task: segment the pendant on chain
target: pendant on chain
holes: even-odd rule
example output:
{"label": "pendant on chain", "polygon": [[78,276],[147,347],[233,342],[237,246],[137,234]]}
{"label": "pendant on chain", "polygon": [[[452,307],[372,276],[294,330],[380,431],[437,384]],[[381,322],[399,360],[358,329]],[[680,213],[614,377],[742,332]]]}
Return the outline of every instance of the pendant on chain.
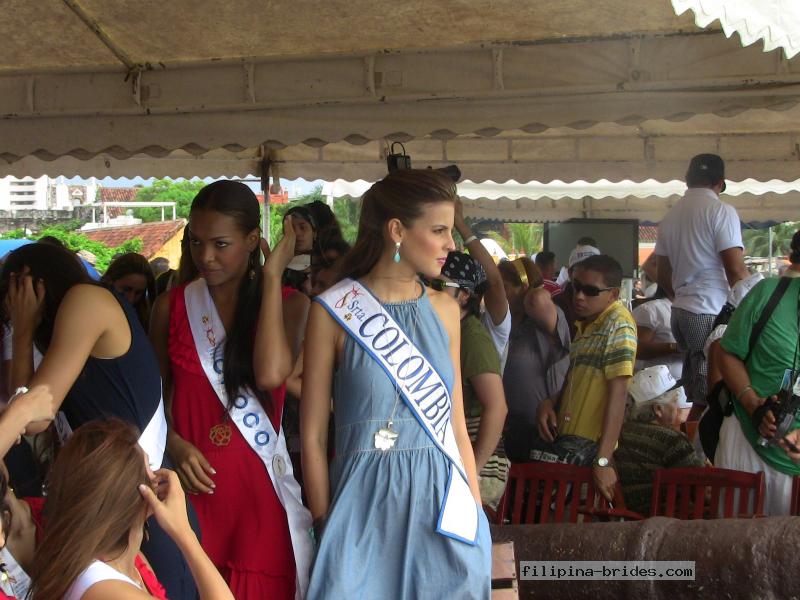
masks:
{"label": "pendant on chain", "polygon": [[375,448],[384,451],[393,448],[399,435],[392,427],[393,423],[389,421],[386,427],[380,428],[374,435],[374,444]]}

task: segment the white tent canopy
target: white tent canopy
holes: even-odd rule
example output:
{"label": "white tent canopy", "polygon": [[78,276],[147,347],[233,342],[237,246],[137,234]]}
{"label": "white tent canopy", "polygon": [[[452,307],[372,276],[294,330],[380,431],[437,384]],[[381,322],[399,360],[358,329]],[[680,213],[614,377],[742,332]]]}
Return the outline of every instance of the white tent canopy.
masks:
{"label": "white tent canopy", "polygon": [[[591,183],[582,181],[566,183],[558,181],[546,183],[535,182],[523,183],[512,181],[504,183],[463,181],[458,184],[458,193],[465,205],[465,214],[476,218],[506,222],[528,221],[549,222],[578,218],[638,219],[646,223],[658,223],[671,206],[682,196],[686,188],[682,181],[670,181],[665,183],[649,180],[639,183],[629,181],[613,182],[603,180]],[[749,179],[742,182],[730,182],[721,197],[726,202],[734,206],[743,222],[753,225],[800,220],[800,180],[789,182],[778,181],[760,182]],[[372,183],[361,180],[352,182],[337,180],[323,184],[323,194],[330,199],[341,197],[360,198]]]}
{"label": "white tent canopy", "polygon": [[738,33],[743,45],[747,46],[762,40],[765,52],[782,48],[789,59],[800,52],[800,4],[795,0],[671,0],[676,12],[679,15],[690,9],[695,13],[697,26],[705,27],[718,20],[727,36],[731,37],[734,33]]}
{"label": "white tent canopy", "polygon": [[519,1],[331,0],[325,3],[247,0],[199,3],[188,0],[125,2],[118,0],[9,0],[0,31],[0,175],[189,176],[247,175],[259,171],[261,159],[268,159],[273,173],[284,177],[374,179],[382,174],[387,142],[403,140],[418,165],[458,163],[466,177],[476,180],[679,179],[693,151],[719,151],[728,160],[731,177],[792,180],[800,177],[796,137],[800,134],[800,63],[726,38],[719,30],[699,31],[689,13],[677,17],[667,0],[639,3],[634,11],[626,0]]}

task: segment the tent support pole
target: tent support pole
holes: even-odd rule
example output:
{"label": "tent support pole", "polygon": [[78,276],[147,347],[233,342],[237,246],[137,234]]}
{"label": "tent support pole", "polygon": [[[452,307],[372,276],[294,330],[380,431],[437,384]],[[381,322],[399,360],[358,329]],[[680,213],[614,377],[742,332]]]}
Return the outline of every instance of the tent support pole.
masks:
{"label": "tent support pole", "polygon": [[768,229],[769,258],[768,265],[768,272],[770,277],[774,276],[773,275],[773,229],[771,225]]}

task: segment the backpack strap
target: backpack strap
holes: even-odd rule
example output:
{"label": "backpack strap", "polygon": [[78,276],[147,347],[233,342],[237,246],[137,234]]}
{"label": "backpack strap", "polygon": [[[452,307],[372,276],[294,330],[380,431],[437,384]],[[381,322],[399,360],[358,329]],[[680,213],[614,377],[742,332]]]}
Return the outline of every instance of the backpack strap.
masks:
{"label": "backpack strap", "polygon": [[749,349],[744,361],[746,363],[750,356],[763,330],[783,296],[787,290],[791,282],[791,278],[785,277],[781,277],[775,289],[771,295],[761,314],[759,319],[754,326],[750,334]]}

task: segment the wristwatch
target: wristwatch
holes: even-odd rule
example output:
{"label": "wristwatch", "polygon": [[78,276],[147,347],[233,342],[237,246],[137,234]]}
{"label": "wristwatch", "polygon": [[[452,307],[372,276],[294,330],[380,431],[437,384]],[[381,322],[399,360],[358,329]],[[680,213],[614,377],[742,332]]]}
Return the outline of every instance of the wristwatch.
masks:
{"label": "wristwatch", "polygon": [[607,467],[611,464],[610,463],[609,459],[605,457],[596,457],[594,461],[594,464],[600,467]]}

